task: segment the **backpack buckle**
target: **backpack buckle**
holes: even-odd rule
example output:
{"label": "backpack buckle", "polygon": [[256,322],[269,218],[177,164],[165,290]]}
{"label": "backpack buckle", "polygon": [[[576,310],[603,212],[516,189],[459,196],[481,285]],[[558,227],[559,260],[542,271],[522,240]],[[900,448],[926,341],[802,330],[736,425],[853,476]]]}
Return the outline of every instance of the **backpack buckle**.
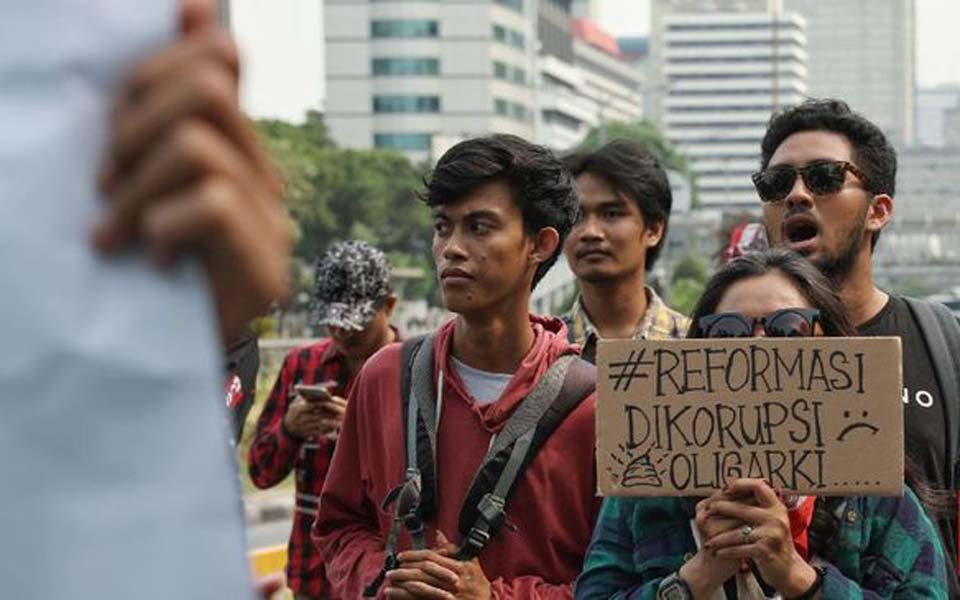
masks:
{"label": "backpack buckle", "polygon": [[419,471],[414,471],[413,475],[408,469],[407,476],[407,480],[401,487],[396,500],[395,518],[403,522],[404,526],[411,532],[417,531],[421,531],[423,526],[419,513],[421,495],[420,478]]}
{"label": "backpack buckle", "polygon": [[[477,507],[479,516],[485,520],[488,525],[488,530],[498,530],[505,517],[505,501],[500,497],[488,492],[481,499]],[[486,538],[489,539],[489,534]]]}
{"label": "backpack buckle", "polygon": [[459,549],[457,558],[460,560],[470,560],[478,555],[487,544],[491,538],[490,532],[477,527],[473,527],[467,535],[461,548]]}

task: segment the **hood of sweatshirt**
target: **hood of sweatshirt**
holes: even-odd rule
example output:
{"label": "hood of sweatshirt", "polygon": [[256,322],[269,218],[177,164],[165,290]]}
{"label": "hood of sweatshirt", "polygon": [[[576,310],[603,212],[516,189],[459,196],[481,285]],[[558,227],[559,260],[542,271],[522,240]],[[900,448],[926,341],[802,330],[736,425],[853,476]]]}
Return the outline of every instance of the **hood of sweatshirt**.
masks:
{"label": "hood of sweatshirt", "polygon": [[447,322],[437,330],[434,345],[435,381],[440,369],[444,370],[444,402],[459,401],[467,403],[479,417],[485,428],[494,433],[500,430],[520,403],[533,389],[541,377],[558,358],[567,354],[578,354],[578,347],[568,342],[566,325],[558,318],[530,314],[529,320],[534,336],[534,342],[499,398],[491,404],[481,405],[471,396],[450,359],[453,336],[456,319]]}

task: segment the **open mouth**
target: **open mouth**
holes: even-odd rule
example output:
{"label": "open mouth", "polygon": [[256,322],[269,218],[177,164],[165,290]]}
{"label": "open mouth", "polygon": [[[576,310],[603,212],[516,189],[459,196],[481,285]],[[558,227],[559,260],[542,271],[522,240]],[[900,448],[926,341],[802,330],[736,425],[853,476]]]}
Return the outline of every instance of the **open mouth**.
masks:
{"label": "open mouth", "polygon": [[785,219],[782,228],[783,239],[787,246],[798,252],[804,253],[812,251],[819,233],[819,227],[816,220],[810,214],[797,214]]}

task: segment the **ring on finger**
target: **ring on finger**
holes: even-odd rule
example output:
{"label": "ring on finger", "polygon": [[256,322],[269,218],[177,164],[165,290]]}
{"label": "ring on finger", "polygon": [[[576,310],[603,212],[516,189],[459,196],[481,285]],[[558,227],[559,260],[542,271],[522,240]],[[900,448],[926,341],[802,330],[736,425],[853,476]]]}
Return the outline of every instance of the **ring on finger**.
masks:
{"label": "ring on finger", "polygon": [[740,530],[741,536],[744,542],[749,542],[751,538],[754,528],[750,525],[744,525]]}

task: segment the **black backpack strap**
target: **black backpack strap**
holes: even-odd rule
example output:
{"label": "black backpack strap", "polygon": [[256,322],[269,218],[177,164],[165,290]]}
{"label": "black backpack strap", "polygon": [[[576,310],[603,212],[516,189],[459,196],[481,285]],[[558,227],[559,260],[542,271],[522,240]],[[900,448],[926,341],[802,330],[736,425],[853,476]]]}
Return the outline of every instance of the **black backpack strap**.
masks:
{"label": "black backpack strap", "polygon": [[[423,514],[425,490],[433,491],[434,480],[433,443],[436,436],[427,434],[423,419],[424,405],[435,407],[431,384],[433,367],[433,336],[418,336],[404,342],[401,351],[401,372],[400,381],[401,413],[405,434],[404,441],[406,464],[404,483],[390,491],[381,503],[381,510],[389,513],[390,505],[394,506],[393,521],[385,548],[385,564],[375,579],[364,589],[364,597],[375,597],[384,580],[386,573],[397,566],[396,550],[401,526],[407,529],[411,536],[414,549],[421,549],[425,547]],[[424,379],[423,371],[427,371],[426,380],[426,393],[421,387]],[[432,493],[430,502],[436,496]]]}
{"label": "black backpack strap", "polygon": [[561,319],[566,327],[567,341],[572,344],[577,343],[573,325],[574,319],[571,312],[569,315],[565,315],[561,317]]}
{"label": "black backpack strap", "polygon": [[952,468],[948,474],[950,484],[953,489],[958,489],[957,470],[960,465],[960,389],[960,323],[948,308],[942,304],[905,298],[925,340],[943,397],[948,435],[948,455]]}
{"label": "black backpack strap", "polygon": [[530,394],[517,409],[494,440],[466,496],[460,514],[459,527],[464,541],[456,556],[459,560],[470,560],[478,555],[503,524],[506,508],[519,477],[545,442],[561,423],[596,387],[595,367],[579,358],[571,355],[558,359],[547,371]]}

